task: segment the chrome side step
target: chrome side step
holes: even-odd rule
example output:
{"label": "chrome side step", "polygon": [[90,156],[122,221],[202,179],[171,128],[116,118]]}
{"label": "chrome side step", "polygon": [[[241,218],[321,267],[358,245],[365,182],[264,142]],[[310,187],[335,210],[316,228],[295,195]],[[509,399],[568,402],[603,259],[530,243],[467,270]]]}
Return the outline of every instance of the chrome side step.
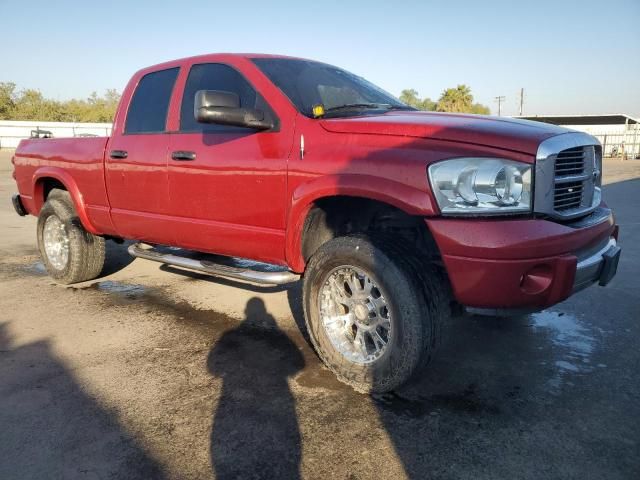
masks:
{"label": "chrome side step", "polygon": [[171,253],[152,248],[145,248],[141,243],[129,245],[128,252],[134,257],[141,258],[165,264],[212,275],[266,285],[280,285],[294,282],[300,280],[300,275],[276,266],[226,257],[219,257],[236,264],[229,265],[204,259],[192,258]]}

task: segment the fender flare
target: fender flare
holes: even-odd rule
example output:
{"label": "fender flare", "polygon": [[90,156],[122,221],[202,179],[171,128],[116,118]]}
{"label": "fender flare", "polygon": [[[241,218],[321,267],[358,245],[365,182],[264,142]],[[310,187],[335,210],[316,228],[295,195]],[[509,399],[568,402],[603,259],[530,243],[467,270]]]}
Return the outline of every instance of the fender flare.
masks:
{"label": "fender flare", "polygon": [[33,190],[32,194],[34,209],[34,214],[38,215],[44,203],[44,181],[49,178],[57,180],[63,185],[70,195],[79,219],[83,227],[92,234],[99,235],[99,233],[92,224],[88,217],[83,197],[81,192],[72,176],[62,168],[46,166],[37,169],[34,173],[32,180]]}
{"label": "fender flare", "polygon": [[316,201],[325,198],[340,196],[349,196],[374,200],[391,205],[410,215],[423,216],[432,216],[438,213],[435,201],[426,187],[422,190],[394,181],[375,176],[354,174],[340,174],[338,175],[323,175],[298,186],[291,195],[291,205],[288,213],[285,246],[285,254],[288,265],[295,272],[300,273],[304,271],[306,262],[302,255],[302,236],[305,222],[308,214]]}

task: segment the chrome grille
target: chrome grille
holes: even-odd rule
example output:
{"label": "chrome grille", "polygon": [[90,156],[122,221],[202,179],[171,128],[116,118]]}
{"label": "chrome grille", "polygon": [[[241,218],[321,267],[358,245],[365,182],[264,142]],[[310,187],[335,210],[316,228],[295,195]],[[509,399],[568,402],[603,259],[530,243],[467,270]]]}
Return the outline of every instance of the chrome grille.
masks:
{"label": "chrome grille", "polygon": [[557,154],[555,166],[555,176],[578,175],[584,173],[584,165],[586,150],[585,152],[585,147],[577,147],[564,150]]}
{"label": "chrome grille", "polygon": [[602,150],[596,139],[586,134],[576,132],[572,132],[551,137],[540,144],[536,157],[535,192],[534,211],[545,214],[559,220],[569,220],[583,216],[593,211],[600,203],[600,186],[601,154]]}
{"label": "chrome grille", "polygon": [[567,210],[580,207],[582,201],[583,191],[583,181],[575,181],[560,184],[555,186],[554,195],[554,209],[557,211]]}
{"label": "chrome grille", "polygon": [[585,158],[593,158],[589,153],[593,151],[593,147],[582,146],[566,149],[561,151],[556,155],[555,164],[554,209],[557,212],[562,212],[583,207],[583,194],[587,193],[585,187],[585,170]]}

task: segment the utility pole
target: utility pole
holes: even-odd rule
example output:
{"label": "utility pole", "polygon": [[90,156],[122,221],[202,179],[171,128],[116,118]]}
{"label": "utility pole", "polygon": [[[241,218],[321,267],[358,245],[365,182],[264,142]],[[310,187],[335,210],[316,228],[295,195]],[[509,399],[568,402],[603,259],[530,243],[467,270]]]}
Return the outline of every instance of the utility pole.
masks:
{"label": "utility pole", "polygon": [[524,88],[521,88],[520,93],[520,103],[519,112],[519,116],[522,116],[523,114],[524,95]]}
{"label": "utility pole", "polygon": [[496,96],[495,99],[498,103],[498,116],[501,116],[501,105],[503,101],[504,101],[506,97],[504,96]]}

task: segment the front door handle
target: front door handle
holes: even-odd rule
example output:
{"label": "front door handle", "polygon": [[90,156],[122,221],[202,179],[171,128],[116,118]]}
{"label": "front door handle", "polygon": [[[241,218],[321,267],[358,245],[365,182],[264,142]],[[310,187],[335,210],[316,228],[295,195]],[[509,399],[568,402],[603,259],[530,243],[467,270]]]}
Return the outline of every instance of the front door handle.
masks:
{"label": "front door handle", "polygon": [[196,159],[196,153],[191,151],[173,151],[171,157],[172,159],[178,161],[192,161]]}
{"label": "front door handle", "polygon": [[110,155],[111,159],[126,159],[128,156],[128,152],[123,150],[111,150]]}

